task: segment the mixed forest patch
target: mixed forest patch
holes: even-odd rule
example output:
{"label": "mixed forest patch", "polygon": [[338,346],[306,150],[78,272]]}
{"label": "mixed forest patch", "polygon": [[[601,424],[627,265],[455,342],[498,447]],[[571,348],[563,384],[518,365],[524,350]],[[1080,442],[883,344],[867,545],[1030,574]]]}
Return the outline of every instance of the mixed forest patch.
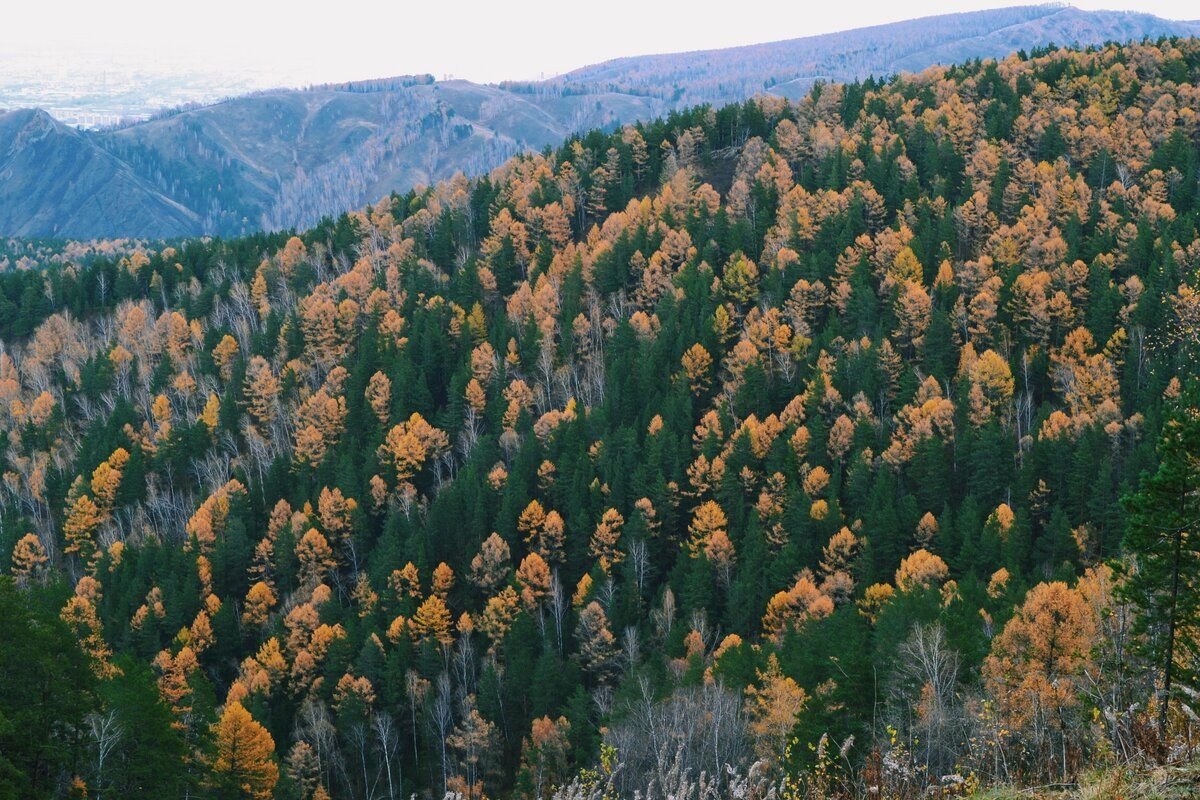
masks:
{"label": "mixed forest patch", "polygon": [[798,103],[770,97],[579,137],[471,180],[461,177],[392,197],[304,232],[89,250],[0,276],[0,570],[0,793],[15,796],[337,798],[461,797],[911,797],[964,795],[993,784],[1076,784],[1096,766],[1186,762],[1194,752],[1200,647],[1200,545],[1189,533],[1200,513],[1196,361],[1200,312],[1200,42],[1188,38],[1084,50],[1055,49],[849,85],[819,83]]}

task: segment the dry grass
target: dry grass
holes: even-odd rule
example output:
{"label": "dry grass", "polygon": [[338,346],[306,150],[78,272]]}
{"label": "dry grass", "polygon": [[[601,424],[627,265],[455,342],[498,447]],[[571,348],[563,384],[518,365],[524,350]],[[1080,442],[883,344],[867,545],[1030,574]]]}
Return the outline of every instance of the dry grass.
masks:
{"label": "dry grass", "polygon": [[1150,770],[1139,770],[1112,768],[1092,771],[1081,776],[1076,787],[1039,787],[1020,789],[1008,787],[994,787],[978,795],[983,800],[1192,800],[1200,797],[1200,761],[1189,764],[1161,767]]}

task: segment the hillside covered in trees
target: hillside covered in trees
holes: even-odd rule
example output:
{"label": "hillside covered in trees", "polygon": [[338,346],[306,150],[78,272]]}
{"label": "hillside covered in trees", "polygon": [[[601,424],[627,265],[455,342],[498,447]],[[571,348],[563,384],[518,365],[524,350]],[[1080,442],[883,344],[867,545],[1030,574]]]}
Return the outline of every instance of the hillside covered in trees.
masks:
{"label": "hillside covered in trees", "polygon": [[1200,549],[1190,531],[1200,513],[1196,363],[1200,297],[1200,41],[1174,39],[1088,50],[1052,50],[849,85],[819,83],[797,102],[771,97],[574,138],[555,150],[514,158],[488,175],[395,195],[302,233],[191,241],[159,249],[79,249],[72,258],[6,244],[14,263],[51,262],[0,276],[0,797],[279,798],[772,798],[965,796],[995,783],[1072,785],[1094,766],[1186,762],[1194,756],[1200,644]]}

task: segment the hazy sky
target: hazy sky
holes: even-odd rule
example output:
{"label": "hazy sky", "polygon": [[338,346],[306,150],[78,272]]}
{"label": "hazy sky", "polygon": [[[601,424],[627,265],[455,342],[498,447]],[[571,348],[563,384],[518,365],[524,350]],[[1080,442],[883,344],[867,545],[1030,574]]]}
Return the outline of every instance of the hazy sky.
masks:
{"label": "hazy sky", "polygon": [[[294,82],[316,82],[424,72],[488,81],[549,75],[617,56],[720,47],[790,38],[933,14],[1016,4],[1002,0],[937,0],[815,2],[747,0],[610,0],[582,3],[565,0],[499,0],[495,2],[452,0],[356,0],[37,0],[5,4],[0,14],[0,49],[33,48],[71,63],[75,51],[136,57],[164,67],[181,59],[226,71],[267,67]],[[1195,0],[1080,0],[1076,6],[1144,11],[1178,20],[1200,17]]]}

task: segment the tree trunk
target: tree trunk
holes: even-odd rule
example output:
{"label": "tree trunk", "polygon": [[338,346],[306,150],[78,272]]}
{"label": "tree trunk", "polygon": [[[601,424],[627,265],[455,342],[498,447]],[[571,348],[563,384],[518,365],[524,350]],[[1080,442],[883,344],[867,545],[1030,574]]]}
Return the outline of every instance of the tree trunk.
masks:
{"label": "tree trunk", "polygon": [[[1174,646],[1176,633],[1176,612],[1180,580],[1180,566],[1183,530],[1176,530],[1174,534],[1172,566],[1172,577],[1168,608],[1168,624],[1166,649],[1163,667],[1163,680],[1162,699],[1158,715],[1158,730],[1160,742],[1165,745],[1168,720],[1168,713],[1173,677]],[[1165,746],[1162,753],[1165,759]]]}

